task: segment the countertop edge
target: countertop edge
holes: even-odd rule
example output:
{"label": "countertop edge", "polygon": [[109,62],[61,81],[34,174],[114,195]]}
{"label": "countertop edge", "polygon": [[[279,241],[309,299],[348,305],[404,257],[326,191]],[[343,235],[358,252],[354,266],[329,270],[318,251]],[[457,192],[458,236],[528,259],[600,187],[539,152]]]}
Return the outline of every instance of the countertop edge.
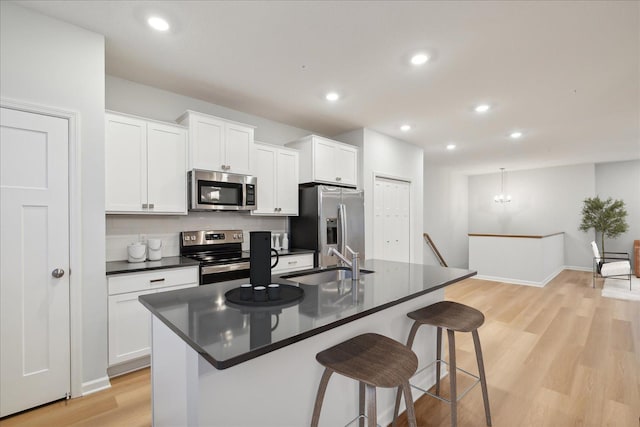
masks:
{"label": "countertop edge", "polygon": [[425,290],[419,291],[415,293],[367,310],[362,311],[336,321],[279,341],[257,349],[248,351],[247,353],[221,361],[216,360],[206,351],[177,328],[169,321],[161,315],[151,306],[144,301],[141,295],[138,299],[155,317],[161,321],[187,344],[197,352],[215,368],[219,370],[226,369],[287,346],[311,337],[386,309],[432,292],[466,279],[477,275],[477,271],[473,271],[451,280],[449,280]]}
{"label": "countertop edge", "polygon": [[[106,263],[106,276],[121,274],[126,274],[139,273],[162,269],[177,268],[199,266],[199,262],[185,257],[177,256],[172,256],[170,257],[165,257],[158,261],[148,261],[137,263],[129,263],[126,261],[110,261]],[[129,266],[129,268],[118,267],[120,266]],[[162,263],[160,264],[154,264],[155,263]]]}

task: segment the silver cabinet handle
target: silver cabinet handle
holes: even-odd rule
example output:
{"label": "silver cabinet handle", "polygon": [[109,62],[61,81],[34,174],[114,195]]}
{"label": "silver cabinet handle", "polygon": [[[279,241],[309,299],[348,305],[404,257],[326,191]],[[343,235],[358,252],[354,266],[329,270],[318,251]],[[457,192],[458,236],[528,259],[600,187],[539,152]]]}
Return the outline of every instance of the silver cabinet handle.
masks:
{"label": "silver cabinet handle", "polygon": [[341,181],[341,177],[336,177],[336,181]]}
{"label": "silver cabinet handle", "polygon": [[54,278],[60,278],[64,276],[65,272],[64,270],[60,268],[56,268],[51,273]]}
{"label": "silver cabinet handle", "polygon": [[150,283],[162,282],[165,281],[165,278],[161,278],[159,279],[154,279],[150,280]]}
{"label": "silver cabinet handle", "polygon": [[289,261],[288,263],[289,265],[293,265],[298,263],[298,261]]}
{"label": "silver cabinet handle", "polygon": [[152,203],[151,202],[148,206],[149,209],[153,209],[154,208],[154,204]]}
{"label": "silver cabinet handle", "polygon": [[142,203],[142,208],[144,209],[148,209],[149,205],[145,203],[143,205]]}

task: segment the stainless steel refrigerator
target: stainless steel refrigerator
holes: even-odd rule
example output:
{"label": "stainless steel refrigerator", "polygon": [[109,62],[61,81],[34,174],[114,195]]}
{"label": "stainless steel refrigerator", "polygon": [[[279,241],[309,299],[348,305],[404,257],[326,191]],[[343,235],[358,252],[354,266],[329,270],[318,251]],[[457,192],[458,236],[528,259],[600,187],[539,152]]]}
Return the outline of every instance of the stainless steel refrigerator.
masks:
{"label": "stainless steel refrigerator", "polygon": [[334,247],[349,258],[351,257],[345,252],[345,245],[359,253],[361,262],[365,260],[364,231],[364,192],[360,190],[322,185],[299,187],[299,216],[289,218],[290,246],[294,248],[312,249],[316,251],[315,258],[315,267],[325,267],[337,265],[339,259],[334,256],[327,256],[327,252],[330,247]]}

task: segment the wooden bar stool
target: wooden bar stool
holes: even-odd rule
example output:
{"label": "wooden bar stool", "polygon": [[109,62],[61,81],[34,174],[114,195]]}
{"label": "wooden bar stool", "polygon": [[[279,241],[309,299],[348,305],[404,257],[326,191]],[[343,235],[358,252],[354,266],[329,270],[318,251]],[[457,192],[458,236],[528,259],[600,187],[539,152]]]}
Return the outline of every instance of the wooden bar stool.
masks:
{"label": "wooden bar stool", "polygon": [[[335,372],[345,376],[359,381],[359,414],[352,422],[359,419],[362,426],[365,417],[368,421],[368,426],[373,427],[377,426],[376,403],[376,387],[395,388],[402,391],[404,395],[410,426],[417,427],[409,380],[415,374],[418,364],[417,356],[409,348],[394,340],[378,334],[368,333],[355,337],[322,351],[316,355],[317,361],[325,367],[320,383],[314,407],[311,426],[316,427],[318,424],[323,400],[330,376]],[[364,412],[366,396],[366,417]]]}
{"label": "wooden bar stool", "polygon": [[[436,370],[436,384],[435,395],[426,390],[419,389],[423,392],[451,404],[451,427],[457,427],[457,402],[479,382],[481,385],[487,426],[491,426],[491,420],[486,381],[482,353],[477,329],[484,323],[484,315],[479,311],[473,308],[459,303],[448,301],[442,301],[406,314],[408,317],[414,320],[407,342],[407,347],[411,349],[419,326],[426,325],[437,326]],[[455,332],[472,332],[478,368],[479,376],[474,375],[457,367],[455,352]],[[441,363],[447,364],[442,358],[442,328],[447,329],[449,348],[449,361],[450,400],[440,397],[440,371]],[[455,374],[459,369],[477,380],[458,397],[457,393],[457,383]],[[399,388],[396,400],[393,425],[395,426],[400,404]]]}

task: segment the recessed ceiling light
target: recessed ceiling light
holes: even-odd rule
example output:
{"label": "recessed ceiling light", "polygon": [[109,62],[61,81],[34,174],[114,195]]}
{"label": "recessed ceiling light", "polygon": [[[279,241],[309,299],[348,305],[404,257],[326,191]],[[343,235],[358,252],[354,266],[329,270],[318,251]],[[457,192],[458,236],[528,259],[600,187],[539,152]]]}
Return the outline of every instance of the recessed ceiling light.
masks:
{"label": "recessed ceiling light", "polygon": [[167,31],[170,27],[168,22],[164,19],[160,17],[155,16],[151,16],[153,17],[148,18],[147,22],[152,28],[158,31]]}
{"label": "recessed ceiling light", "polygon": [[426,63],[429,59],[429,56],[423,53],[418,53],[411,57],[411,61],[410,59],[411,64],[416,65],[422,65]]}
{"label": "recessed ceiling light", "polygon": [[452,144],[449,144],[446,146],[447,150],[454,150],[456,147],[456,145],[451,143]]}
{"label": "recessed ceiling light", "polygon": [[490,105],[486,104],[481,104],[477,106],[476,106],[474,110],[479,113],[483,113],[487,112],[490,108]]}
{"label": "recessed ceiling light", "polygon": [[400,128],[401,131],[406,132],[410,130],[411,130],[411,126],[407,124],[403,125]]}
{"label": "recessed ceiling light", "polygon": [[518,139],[519,138],[523,135],[522,132],[517,131],[510,133],[510,137],[514,139]]}
{"label": "recessed ceiling light", "polygon": [[338,93],[334,92],[330,92],[326,94],[325,98],[329,101],[337,101],[340,97],[340,95]]}

